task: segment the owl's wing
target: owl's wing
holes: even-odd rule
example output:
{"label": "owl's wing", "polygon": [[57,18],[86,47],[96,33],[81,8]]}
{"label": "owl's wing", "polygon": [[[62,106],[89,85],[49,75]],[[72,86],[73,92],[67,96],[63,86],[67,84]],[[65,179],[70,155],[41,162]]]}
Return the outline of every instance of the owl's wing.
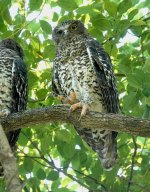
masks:
{"label": "owl's wing", "polygon": [[104,106],[105,106],[108,113],[118,113],[119,109],[118,93],[117,90],[116,86],[115,79],[110,58],[108,54],[107,54],[99,43],[95,40],[91,38],[90,37],[87,41],[86,46],[87,44],[87,51],[90,59],[94,67],[94,68],[97,78],[98,83],[101,90],[102,95],[102,99]]}
{"label": "owl's wing", "polygon": [[53,63],[52,76],[52,88],[53,96],[55,97],[59,95],[63,95],[61,88],[61,83],[60,83],[58,75],[59,71],[58,66],[58,62],[56,58]]}
{"label": "owl's wing", "polygon": [[[26,65],[25,64],[21,58],[16,58],[13,60],[12,77],[12,102],[11,113],[13,113],[21,111],[26,109],[27,103],[28,85],[28,81]],[[20,129],[17,129],[19,130],[9,132],[7,135],[11,147],[13,147],[14,146],[18,138],[20,131]]]}

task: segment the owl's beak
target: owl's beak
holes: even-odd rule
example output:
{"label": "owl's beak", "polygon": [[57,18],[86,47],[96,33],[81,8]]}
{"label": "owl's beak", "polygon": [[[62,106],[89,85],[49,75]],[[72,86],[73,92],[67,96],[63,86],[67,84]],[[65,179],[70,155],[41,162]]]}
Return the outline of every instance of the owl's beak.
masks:
{"label": "owl's beak", "polygon": [[68,30],[66,28],[64,31],[65,36],[66,35],[68,34]]}

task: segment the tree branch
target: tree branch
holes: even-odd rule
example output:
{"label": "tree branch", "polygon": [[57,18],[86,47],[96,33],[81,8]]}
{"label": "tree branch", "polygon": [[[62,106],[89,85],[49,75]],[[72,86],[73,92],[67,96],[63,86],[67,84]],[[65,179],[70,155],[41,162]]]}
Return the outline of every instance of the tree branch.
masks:
{"label": "tree branch", "polygon": [[79,110],[74,112],[69,115],[69,106],[67,105],[55,105],[57,106],[53,106],[46,108],[41,108],[29,110],[25,111],[21,113],[15,113],[11,115],[10,115],[6,118],[1,119],[1,122],[4,129],[7,132],[11,130],[15,130],[21,127],[28,127],[29,125],[36,124],[41,124],[51,122],[61,122],[70,123],[77,127],[94,129],[96,128],[103,129],[107,129],[113,131],[121,132],[125,132],[134,135],[142,136],[146,137],[150,137],[150,120],[148,120],[144,119],[144,120],[132,117],[128,117],[123,115],[117,114],[108,114],[93,112],[87,113],[85,117],[84,117],[79,121],[80,114]]}
{"label": "tree branch", "polygon": [[7,186],[7,191],[12,192],[20,192],[22,191],[22,187],[19,178],[19,176],[16,164],[16,161],[14,156],[9,145],[8,141],[1,125],[0,126],[0,137],[1,135],[0,142],[0,161],[3,167],[4,171],[4,175]]}

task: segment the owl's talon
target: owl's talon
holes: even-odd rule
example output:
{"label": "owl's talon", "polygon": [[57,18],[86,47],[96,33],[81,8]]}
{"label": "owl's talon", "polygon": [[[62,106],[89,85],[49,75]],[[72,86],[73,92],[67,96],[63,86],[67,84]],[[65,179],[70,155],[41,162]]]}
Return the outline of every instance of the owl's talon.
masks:
{"label": "owl's talon", "polygon": [[76,98],[76,93],[73,91],[71,91],[69,96],[66,98],[65,98],[63,102],[66,104],[67,102],[67,104],[71,104],[75,103],[75,101],[77,97]]}
{"label": "owl's talon", "polygon": [[74,102],[77,98],[76,93],[73,91],[71,91],[69,97],[70,103],[74,103]]}
{"label": "owl's talon", "polygon": [[60,96],[57,96],[57,99],[61,101],[62,101],[66,98],[62,95],[58,95]]}
{"label": "owl's talon", "polygon": [[83,102],[82,107],[81,115],[80,120],[83,116],[87,115],[86,114],[89,109],[89,105],[84,103]]}
{"label": "owl's talon", "polygon": [[74,103],[76,104],[71,105],[70,110],[70,112],[72,112],[79,108],[83,107],[82,106],[81,102],[77,102],[79,103]]}
{"label": "owl's talon", "polygon": [[78,103],[71,105],[69,112],[69,114],[79,108],[82,108],[81,113],[79,120],[80,121],[82,117],[86,115],[86,114],[89,109],[89,105],[88,104],[79,102],[80,103]]}

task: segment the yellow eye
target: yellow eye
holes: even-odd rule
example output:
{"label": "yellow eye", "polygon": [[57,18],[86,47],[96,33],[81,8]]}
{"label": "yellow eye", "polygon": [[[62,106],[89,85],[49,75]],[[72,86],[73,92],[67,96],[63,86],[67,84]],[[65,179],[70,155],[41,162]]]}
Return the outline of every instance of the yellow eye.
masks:
{"label": "yellow eye", "polygon": [[77,25],[72,25],[71,28],[72,30],[76,30],[77,29]]}

